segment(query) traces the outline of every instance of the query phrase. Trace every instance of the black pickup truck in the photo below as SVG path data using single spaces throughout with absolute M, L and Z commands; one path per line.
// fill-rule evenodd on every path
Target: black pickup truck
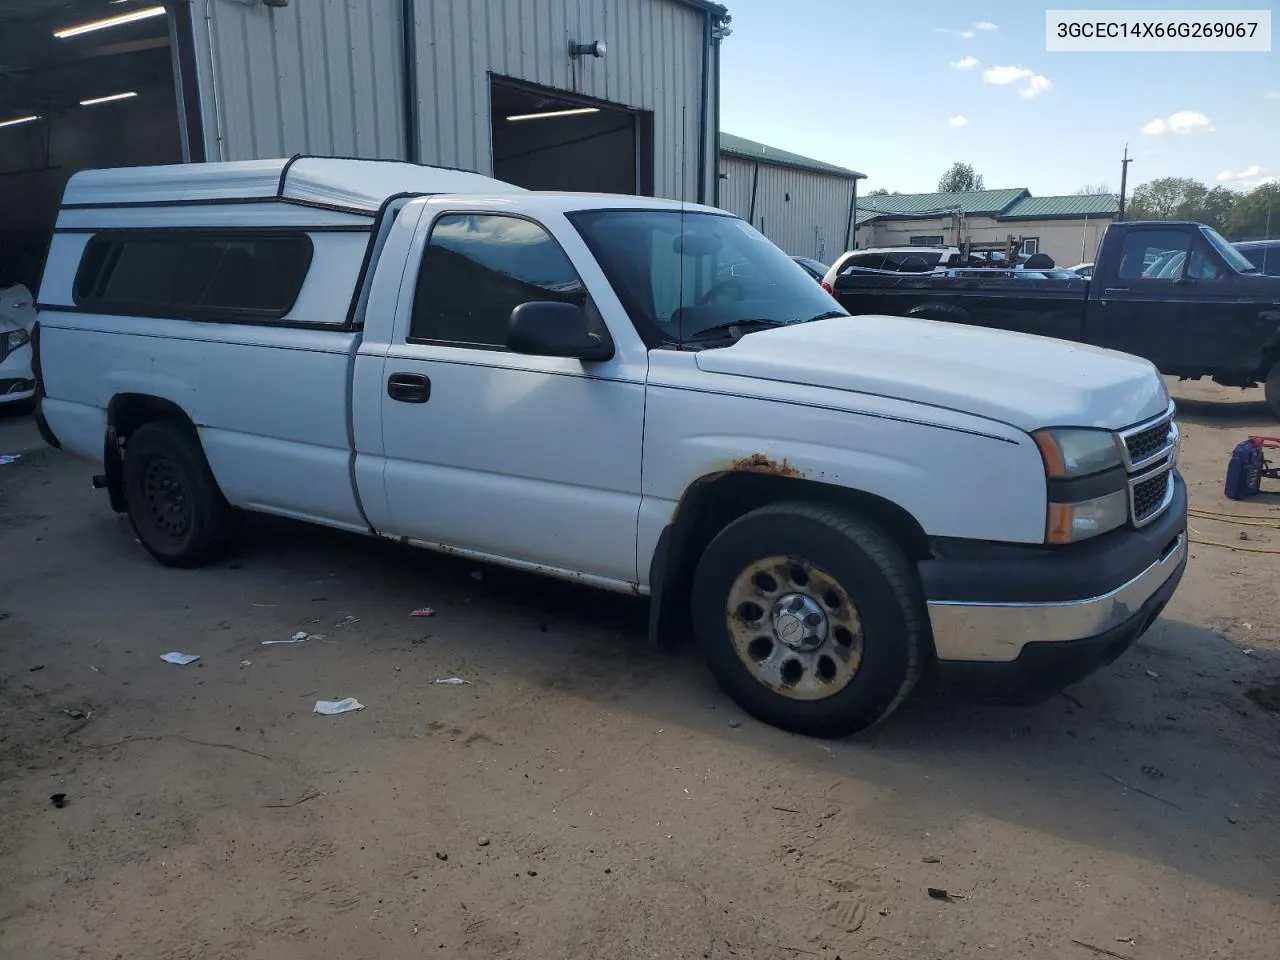
M 988 277 L 975 270 L 956 276 L 866 273 L 836 264 L 823 283 L 849 313 L 910 316 L 1025 332 L 1119 350 L 1151 360 L 1162 373 L 1190 380 L 1208 376 L 1222 385 L 1247 387 L 1265 384 L 1267 404 L 1280 417 L 1280 277 L 1262 275 L 1239 251 L 1208 226 L 1185 222 L 1123 222 L 1110 225 L 1100 243 L 1092 279 L 1045 277 L 1031 270 L 1017 277 L 1007 271 Z

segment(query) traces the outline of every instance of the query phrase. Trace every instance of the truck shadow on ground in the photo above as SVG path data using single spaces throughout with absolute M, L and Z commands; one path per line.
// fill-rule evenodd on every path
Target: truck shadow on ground
M 1244 650 L 1223 635 L 1188 623 L 1162 620 L 1119 661 L 1041 705 L 1019 708 L 981 704 L 930 679 L 889 721 L 857 737 L 823 744 L 744 719 L 740 730 L 725 724 L 737 709 L 717 691 L 690 645 L 660 651 L 647 645 L 645 601 L 319 529 L 269 521 L 258 524 L 240 562 L 245 568 L 290 567 L 318 576 L 336 576 L 376 607 L 467 603 L 505 621 L 507 628 L 467 637 L 468 652 L 478 661 L 498 662 L 530 683 L 599 704 L 602 711 L 629 712 L 661 725 L 680 724 L 692 733 L 719 738 L 740 751 L 746 736 L 765 770 L 779 771 L 799 761 L 832 785 L 814 804 L 838 802 L 843 790 L 870 783 L 885 797 L 881 810 L 859 809 L 864 829 L 880 818 L 901 824 L 904 804 L 939 829 L 985 817 L 1015 823 L 1031 831 L 1173 867 L 1223 888 L 1265 897 L 1280 881 L 1280 855 L 1270 840 L 1280 815 L 1279 718 L 1271 707 L 1280 678 L 1280 657 Z
M 1280 434 L 1280 424 L 1264 400 L 1254 398 L 1254 394 L 1247 394 L 1242 391 L 1239 400 L 1208 400 L 1185 398 L 1175 398 L 1177 417 L 1182 422 L 1213 426 L 1236 425 L 1254 427 L 1264 434 Z

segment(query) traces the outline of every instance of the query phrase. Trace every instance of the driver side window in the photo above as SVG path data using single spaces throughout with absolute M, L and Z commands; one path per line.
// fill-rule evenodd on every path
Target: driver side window
M 1209 251 L 1201 244 L 1197 244 L 1192 251 L 1187 271 L 1187 276 L 1199 280 L 1216 280 L 1221 279 L 1223 272 Z

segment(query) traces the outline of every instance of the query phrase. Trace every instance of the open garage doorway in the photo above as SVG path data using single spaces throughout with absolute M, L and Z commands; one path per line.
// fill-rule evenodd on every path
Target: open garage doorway
M 171 40 L 171 17 L 157 0 L 0 0 L 0 288 L 21 282 L 35 293 L 65 182 L 76 171 L 89 168 L 175 163 L 185 160 Z
M 530 189 L 653 195 L 652 114 L 614 104 L 495 76 L 491 78 L 491 104 L 494 177 Z

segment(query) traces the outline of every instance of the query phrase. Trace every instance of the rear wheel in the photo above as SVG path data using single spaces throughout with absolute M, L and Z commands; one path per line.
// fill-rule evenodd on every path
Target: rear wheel
M 142 545 L 162 564 L 174 567 L 197 567 L 216 557 L 226 546 L 234 532 L 234 512 L 222 495 L 196 438 L 180 425 L 167 421 L 154 421 L 137 428 L 125 446 L 123 470 L 129 518 Z
M 694 580 L 693 609 L 696 635 L 712 673 L 739 706 L 763 721 L 798 733 L 827 737 L 851 734 L 883 719 L 908 695 L 923 671 L 928 652 L 922 600 L 913 567 L 894 542 L 871 524 L 836 509 L 794 502 L 761 508 L 735 521 L 713 540 L 699 563 Z
M 1264 385 L 1266 403 L 1275 417 L 1280 418 L 1280 362 L 1276 362 L 1269 371 Z

